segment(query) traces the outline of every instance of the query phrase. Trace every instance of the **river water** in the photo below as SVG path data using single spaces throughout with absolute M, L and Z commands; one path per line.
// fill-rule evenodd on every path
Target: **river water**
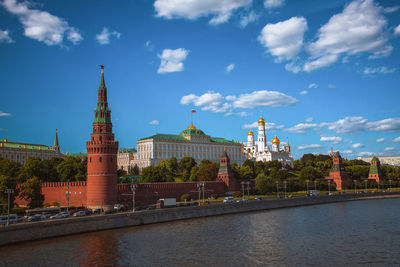
M 0 248 L 0 265 L 7 266 L 267 266 L 400 266 L 400 199 L 375 200 L 346 202 L 223 216 L 197 219 L 114 230 L 56 238 Z

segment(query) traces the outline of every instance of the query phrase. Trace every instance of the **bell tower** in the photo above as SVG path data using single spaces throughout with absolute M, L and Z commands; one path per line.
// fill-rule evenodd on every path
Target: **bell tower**
M 101 64 L 101 75 L 100 84 L 98 90 L 98 99 L 97 106 L 94 112 L 95 114 L 95 118 L 93 124 L 93 130 L 90 141 L 86 142 L 88 156 L 87 171 L 87 207 L 94 209 L 98 208 L 102 208 L 106 210 L 112 209 L 117 200 L 117 160 L 118 142 L 114 140 L 114 134 L 112 133 L 111 112 L 108 106 L 107 97 L 107 90 L 104 79 L 104 66 Z

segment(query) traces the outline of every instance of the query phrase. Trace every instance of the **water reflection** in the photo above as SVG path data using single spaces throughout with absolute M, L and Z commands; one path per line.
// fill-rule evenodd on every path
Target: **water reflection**
M 400 259 L 400 215 L 399 211 L 400 199 L 362 201 L 314 206 L 214 217 L 106 231 L 53 239 L 0 248 L 0 256 L 6 266 L 160 266 L 172 265 L 185 266 L 297 266 L 400 265 Z

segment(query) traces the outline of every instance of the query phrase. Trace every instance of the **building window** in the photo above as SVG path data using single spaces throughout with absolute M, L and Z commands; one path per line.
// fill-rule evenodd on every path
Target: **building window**
M 102 162 L 102 157 L 100 155 L 99 160 L 99 162 Z
M 113 158 L 111 156 L 110 161 L 113 162 Z
M 92 159 L 90 156 L 90 161 L 91 163 Z

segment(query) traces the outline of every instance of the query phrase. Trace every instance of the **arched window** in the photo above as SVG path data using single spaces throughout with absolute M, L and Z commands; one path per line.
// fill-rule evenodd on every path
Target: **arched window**
M 90 162 L 92 162 L 92 158 L 90 156 Z
M 100 155 L 99 160 L 99 162 L 102 162 L 102 157 Z

